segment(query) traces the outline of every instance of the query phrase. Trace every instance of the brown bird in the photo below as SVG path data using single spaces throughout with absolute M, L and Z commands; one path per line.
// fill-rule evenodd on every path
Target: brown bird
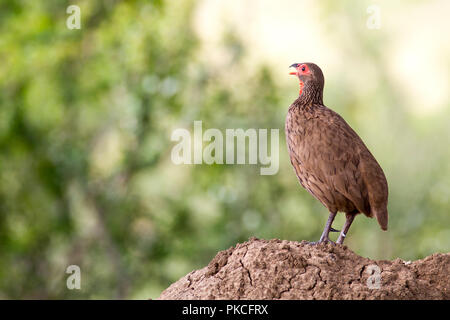
M 312 63 L 295 63 L 289 67 L 294 67 L 297 71 L 289 73 L 297 76 L 300 81 L 300 95 L 289 108 L 285 124 L 285 130 L 290 159 L 301 185 L 306 189 L 327 208 L 330 213 L 328 220 L 318 243 L 330 241 L 329 236 L 330 231 L 340 232 L 332 228 L 332 224 L 337 212 L 344 212 L 346 216 L 346 221 L 336 243 L 342 244 L 356 214 L 363 213 L 369 217 L 376 217 L 382 230 L 387 230 L 388 222 L 387 204 L 388 200 L 388 185 L 382 169 L 356 132 L 351 128 L 341 116 L 323 104 L 324 77 L 320 68 Z

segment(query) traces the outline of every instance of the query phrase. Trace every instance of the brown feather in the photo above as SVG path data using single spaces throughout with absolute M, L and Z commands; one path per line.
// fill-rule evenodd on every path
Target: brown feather
M 388 220 L 387 204 L 388 196 L 388 185 L 383 171 L 371 153 L 357 134 L 340 115 L 323 105 L 322 101 L 323 79 L 321 88 L 313 87 L 314 83 L 306 83 L 303 93 L 290 107 L 286 119 L 285 130 L 290 159 L 300 183 L 331 212 L 344 212 L 348 214 L 364 213 L 368 217 L 376 217 L 382 229 L 386 231 Z M 319 89 L 320 93 L 314 92 Z

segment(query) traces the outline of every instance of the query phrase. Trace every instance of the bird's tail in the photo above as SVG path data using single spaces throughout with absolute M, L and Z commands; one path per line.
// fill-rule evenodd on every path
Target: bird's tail
M 388 212 L 386 208 L 382 209 L 374 210 L 373 212 L 382 230 L 386 231 L 388 227 Z

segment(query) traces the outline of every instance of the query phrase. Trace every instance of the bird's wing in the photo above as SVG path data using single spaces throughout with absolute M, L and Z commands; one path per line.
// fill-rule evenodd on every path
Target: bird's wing
M 360 171 L 368 191 L 368 200 L 370 204 L 371 214 L 377 218 L 379 224 L 383 230 L 387 230 L 388 222 L 388 213 L 387 209 L 388 195 L 388 186 L 386 178 L 382 169 L 376 160 L 367 148 L 360 151 Z
M 296 135 L 291 135 L 291 156 L 299 161 L 305 176 L 311 175 L 323 185 L 329 188 L 333 188 L 352 202 L 359 211 L 369 214 L 370 208 L 367 202 L 367 190 L 360 169 L 360 159 L 359 152 L 361 145 L 365 147 L 361 140 L 346 122 L 336 113 L 327 108 L 322 116 L 315 117 L 308 120 L 303 123 L 302 134 Z

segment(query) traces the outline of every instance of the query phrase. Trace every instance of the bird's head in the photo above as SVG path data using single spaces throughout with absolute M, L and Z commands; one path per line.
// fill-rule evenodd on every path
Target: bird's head
M 290 68 L 294 68 L 296 69 L 288 74 L 292 75 L 296 75 L 300 82 L 300 96 L 305 95 L 311 96 L 312 99 L 316 96 L 320 96 L 321 101 L 324 84 L 324 77 L 322 72 L 320 68 L 316 64 L 312 63 L 295 63 L 290 66 Z

